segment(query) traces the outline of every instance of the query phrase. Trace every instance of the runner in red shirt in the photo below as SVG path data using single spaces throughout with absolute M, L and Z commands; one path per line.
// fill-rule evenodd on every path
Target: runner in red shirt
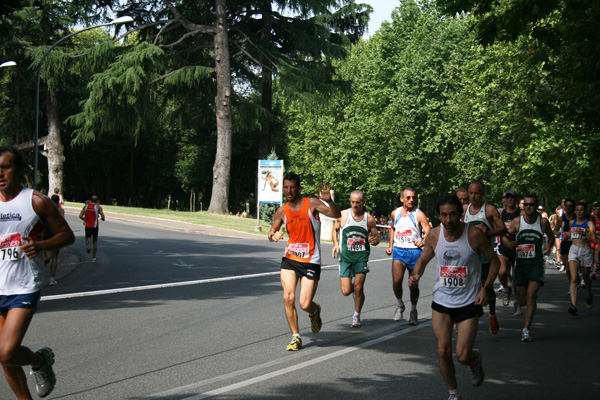
M 90 253 L 92 241 L 93 237 L 93 247 L 92 262 L 96 261 L 98 230 L 98 220 L 99 216 L 105 222 L 105 216 L 101 207 L 98 203 L 98 198 L 96 195 L 92 195 L 78 216 L 83 222 L 85 228 L 86 248 L 86 252 Z

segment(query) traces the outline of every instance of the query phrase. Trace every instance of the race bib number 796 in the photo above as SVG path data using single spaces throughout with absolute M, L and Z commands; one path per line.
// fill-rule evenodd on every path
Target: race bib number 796
M 22 241 L 20 233 L 12 233 L 2 236 L 0 239 L 0 258 L 2 261 L 11 260 L 18 260 L 22 253 L 20 247 L 22 245 Z

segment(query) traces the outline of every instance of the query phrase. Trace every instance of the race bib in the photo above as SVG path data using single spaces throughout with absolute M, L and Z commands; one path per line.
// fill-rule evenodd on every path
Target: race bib
M 571 229 L 571 239 L 584 239 L 585 237 L 585 232 L 586 230 L 582 228 L 577 228 L 575 227 Z
M 288 244 L 287 248 L 286 249 L 287 254 L 301 258 L 308 258 L 310 253 L 310 247 L 308 243 L 297 243 L 293 244 Z
M 364 251 L 366 250 L 365 239 L 363 238 L 348 238 L 347 241 L 347 248 L 349 251 L 356 252 Z
M 517 258 L 526 259 L 530 259 L 535 258 L 535 245 L 533 244 L 522 244 L 517 246 Z
M 397 230 L 395 234 L 395 239 L 400 243 L 412 243 L 413 241 L 413 235 L 412 230 L 408 229 L 409 230 L 399 231 Z
M 22 252 L 20 248 L 22 244 L 22 239 L 20 233 L 12 233 L 2 236 L 0 239 L 0 259 L 3 261 L 9 260 L 13 261 L 18 260 L 21 256 Z
M 467 278 L 467 267 L 449 266 L 441 266 L 439 271 L 440 285 L 444 287 L 456 288 L 459 287 L 465 287 Z

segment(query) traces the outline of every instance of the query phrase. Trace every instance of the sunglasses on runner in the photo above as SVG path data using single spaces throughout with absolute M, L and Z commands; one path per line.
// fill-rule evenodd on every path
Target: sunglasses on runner
M 508 195 L 504 195 L 501 197 L 505 199 L 508 198 L 515 198 L 517 197 L 511 194 L 506 194 Z
M 536 203 L 523 203 L 524 208 L 525 207 L 529 206 L 531 207 L 535 207 L 536 205 Z

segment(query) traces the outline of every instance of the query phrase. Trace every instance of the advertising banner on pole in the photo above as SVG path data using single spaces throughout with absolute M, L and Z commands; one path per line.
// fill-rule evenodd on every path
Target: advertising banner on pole
M 258 173 L 258 187 L 257 194 L 258 203 L 277 204 L 282 204 L 282 194 L 283 164 L 283 160 L 259 160 Z

